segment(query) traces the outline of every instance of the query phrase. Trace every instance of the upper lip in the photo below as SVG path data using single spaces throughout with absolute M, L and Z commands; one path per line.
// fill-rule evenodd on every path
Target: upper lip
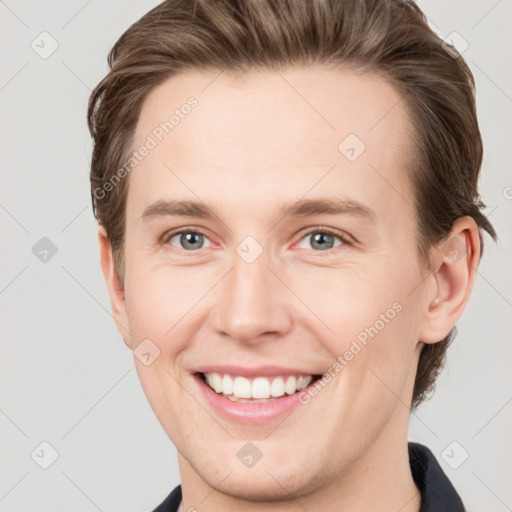
M 277 366 L 265 366 L 245 367 L 237 365 L 207 365 L 196 368 L 191 373 L 212 373 L 227 374 L 236 376 L 253 377 L 264 376 L 272 377 L 282 375 L 318 375 L 318 373 L 314 373 L 310 371 L 296 368 L 289 368 Z

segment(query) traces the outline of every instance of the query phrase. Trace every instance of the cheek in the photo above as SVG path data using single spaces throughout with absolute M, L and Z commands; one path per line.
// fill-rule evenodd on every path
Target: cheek
M 392 394 L 386 387 L 399 394 L 409 372 L 418 336 L 418 317 L 414 294 L 409 294 L 419 281 L 414 267 L 402 263 L 402 272 L 392 268 L 391 260 L 382 259 L 382 267 L 374 268 L 316 269 L 317 276 L 311 275 L 308 283 L 297 281 L 292 287 L 300 297 L 307 297 L 308 307 L 321 321 L 310 315 L 309 325 L 318 324 L 316 331 L 331 355 L 333 364 L 338 361 L 343 369 L 337 364 L 337 372 L 345 372 L 347 379 L 346 385 L 354 386 L 354 392 L 382 395 Z
M 205 276 L 204 280 L 199 271 L 193 272 L 189 269 L 183 270 L 160 267 L 155 269 L 146 264 L 139 267 L 132 266 L 127 272 L 126 306 L 130 319 L 130 324 L 134 334 L 152 339 L 160 346 L 161 350 L 168 350 L 165 340 L 173 339 L 174 332 L 181 323 L 189 321 L 194 312 L 194 308 L 198 305 L 214 283 L 211 272 L 202 272 Z
M 342 348 L 353 339 L 358 338 L 363 342 L 372 336 L 384 331 L 400 316 L 408 285 L 390 277 L 397 274 L 388 268 L 373 268 L 369 265 L 347 265 L 339 268 L 311 268 L 288 274 L 287 281 L 299 299 L 303 301 L 299 311 L 303 311 L 302 320 L 315 317 L 336 337 L 336 343 Z
M 412 384 L 411 379 L 414 362 L 415 347 L 417 343 L 414 307 L 404 302 L 393 302 L 394 308 L 382 309 L 382 315 L 377 321 L 373 320 L 350 341 L 347 351 L 343 354 L 346 365 L 342 371 L 344 375 L 340 382 L 340 391 L 344 381 L 349 389 L 345 396 L 358 397 L 345 407 L 353 409 L 351 414 L 363 424 L 368 423 L 368 436 L 372 429 L 385 424 L 395 407 L 402 407 L 399 402 L 408 403 L 410 399 L 407 393 Z M 373 411 L 372 419 L 368 421 L 368 411 Z

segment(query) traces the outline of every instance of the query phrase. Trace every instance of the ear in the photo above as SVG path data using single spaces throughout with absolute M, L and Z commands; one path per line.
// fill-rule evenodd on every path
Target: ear
M 126 308 L 124 288 L 120 278 L 115 269 L 113 256 L 111 246 L 108 240 L 104 226 L 99 225 L 98 230 L 98 237 L 100 249 L 100 258 L 102 271 L 106 282 L 110 299 L 113 316 L 116 326 L 120 333 L 127 347 L 132 349 L 130 333 L 128 329 L 128 318 Z
M 434 266 L 429 279 L 429 290 L 424 304 L 423 318 L 424 320 L 420 334 L 420 341 L 429 344 L 439 342 L 446 337 L 459 319 L 469 300 L 481 254 L 481 242 L 478 227 L 472 217 L 461 217 L 455 222 L 449 235 L 436 246 L 433 251 Z

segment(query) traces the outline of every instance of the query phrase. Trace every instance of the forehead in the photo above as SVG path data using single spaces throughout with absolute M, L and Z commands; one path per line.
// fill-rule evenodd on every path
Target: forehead
M 342 185 L 343 189 L 381 204 L 411 195 L 405 175 L 410 151 L 411 131 L 405 104 L 398 92 L 380 75 L 320 67 L 295 67 L 277 71 L 266 70 L 252 71 L 237 76 L 219 71 L 192 71 L 172 77 L 153 90 L 144 101 L 131 149 L 135 150 L 153 140 L 152 148 L 130 174 L 128 201 L 140 211 L 149 203 L 177 193 L 191 198 L 195 192 L 212 197 L 221 190 L 226 201 L 233 199 L 249 204 L 263 194 L 287 196 L 293 201 L 313 187 L 313 193 L 332 190 L 332 186 Z M 319 180 L 333 165 L 336 171 L 325 180 Z

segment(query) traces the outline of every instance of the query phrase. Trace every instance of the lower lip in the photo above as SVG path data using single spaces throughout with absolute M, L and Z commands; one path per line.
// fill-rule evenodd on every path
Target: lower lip
M 198 383 L 202 394 L 214 410 L 228 419 L 240 423 L 265 423 L 269 421 L 277 419 L 288 414 L 301 404 L 299 401 L 299 394 L 307 392 L 309 387 L 313 385 L 316 381 L 314 381 L 308 386 L 302 390 L 291 395 L 279 398 L 275 400 L 267 402 L 252 403 L 246 402 L 235 402 L 217 393 L 204 382 L 201 376 L 197 374 L 193 376 Z

